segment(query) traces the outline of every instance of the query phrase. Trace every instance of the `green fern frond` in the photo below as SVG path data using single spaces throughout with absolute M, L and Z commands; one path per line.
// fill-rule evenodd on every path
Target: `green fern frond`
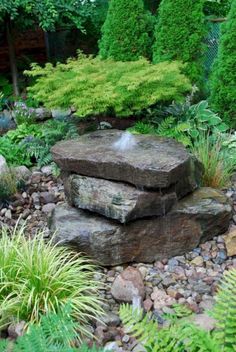
M 42 317 L 40 325 L 31 325 L 27 333 L 18 339 L 15 344 L 6 340 L 0 340 L 0 352 L 71 352 L 103 352 L 103 349 L 97 349 L 95 346 L 90 349 L 87 345 L 83 345 L 79 348 L 74 347 L 74 341 L 76 341 L 78 324 L 71 319 L 71 310 L 70 306 L 65 306 L 61 312 L 56 314 L 52 313 Z
M 213 311 L 213 315 L 217 322 L 217 329 L 215 333 L 215 337 L 221 346 L 224 346 L 225 351 L 236 351 L 236 269 L 232 269 L 225 274 L 216 297 L 216 303 Z

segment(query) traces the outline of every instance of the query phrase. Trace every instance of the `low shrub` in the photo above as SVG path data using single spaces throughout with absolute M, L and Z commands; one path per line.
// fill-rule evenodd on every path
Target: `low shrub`
M 49 108 L 60 108 L 65 109 L 71 107 L 75 107 L 77 116 L 84 117 L 105 114 L 126 117 L 131 115 L 158 102 L 163 102 L 179 101 L 183 100 L 183 95 L 192 89 L 188 80 L 181 72 L 184 66 L 180 63 L 176 62 L 164 62 L 154 65 L 143 59 L 137 61 L 123 62 L 116 62 L 112 60 L 101 60 L 98 58 L 87 57 L 80 55 L 78 59 L 73 60 L 71 59 L 65 64 L 58 64 L 55 66 L 49 63 L 43 68 L 35 64 L 32 65 L 32 70 L 25 72 L 30 76 L 35 77 L 36 81 L 34 85 L 29 88 L 29 93 L 37 100 Z
M 236 319 L 236 308 L 235 304 L 236 284 L 236 270 L 234 269 L 226 273 L 216 296 L 216 303 L 211 314 L 216 318 L 216 329 L 211 333 L 202 329 L 185 319 L 177 319 L 177 316 L 172 316 L 167 325 L 162 328 L 158 329 L 156 321 L 153 320 L 149 314 L 144 316 L 143 310 L 135 310 L 127 305 L 120 306 L 120 316 L 127 332 L 137 338 L 143 345 L 146 351 L 155 352 L 162 351 L 187 352 L 196 352 L 200 351 L 205 352 L 233 352 L 236 348 L 236 337 L 235 333 Z
M 88 333 L 86 326 L 91 319 L 99 318 L 103 312 L 98 292 L 101 287 L 101 283 L 94 279 L 96 268 L 90 261 L 79 254 L 67 249 L 54 245 L 52 240 L 46 243 L 44 240 L 44 233 L 41 231 L 31 239 L 27 239 L 24 226 L 20 228 L 16 227 L 13 231 L 8 231 L 3 227 L 1 231 L 0 246 L 0 324 L 2 327 L 7 325 L 12 321 L 19 321 L 23 320 L 28 323 L 39 323 L 44 315 L 50 312 L 59 312 L 66 304 L 70 304 L 71 308 L 71 315 L 79 324 L 78 330 L 80 334 Z

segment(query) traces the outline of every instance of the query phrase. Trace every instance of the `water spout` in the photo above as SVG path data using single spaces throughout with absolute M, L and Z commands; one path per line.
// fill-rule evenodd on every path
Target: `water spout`
M 122 151 L 130 150 L 136 145 L 136 141 L 134 136 L 130 133 L 128 132 L 124 132 L 120 138 L 113 144 L 113 148 L 117 150 Z

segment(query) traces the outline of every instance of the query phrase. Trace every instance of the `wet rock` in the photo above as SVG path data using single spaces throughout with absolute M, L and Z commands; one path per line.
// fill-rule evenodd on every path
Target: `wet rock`
M 226 247 L 228 256 L 232 256 L 236 255 L 236 230 L 233 230 L 228 233 L 228 234 L 224 236 L 225 242 Z
M 132 184 L 136 186 L 152 188 L 167 188 L 178 183 L 181 179 L 181 188 L 180 193 L 187 193 L 196 188 L 202 168 L 199 163 L 194 161 L 183 145 L 171 139 L 163 138 L 154 136 L 140 135 L 135 136 L 135 147 L 126 149 L 125 153 L 118 150 L 113 146 L 122 136 L 124 132 L 116 130 L 104 130 L 85 135 L 75 140 L 59 142 L 52 149 L 53 160 L 64 170 L 68 172 L 74 172 L 81 175 L 89 176 L 111 180 L 122 181 Z
M 115 300 L 123 302 L 132 302 L 134 297 L 140 297 L 144 298 L 145 293 L 144 290 L 144 285 L 143 280 L 141 274 L 138 269 L 136 269 L 132 267 L 127 267 L 122 273 L 117 276 L 112 285 L 111 289 L 111 293 Z
M 126 223 L 132 220 L 145 217 L 165 215 L 177 201 L 177 197 L 175 193 L 165 194 L 158 192 L 151 192 L 139 190 L 131 185 L 111 181 L 107 180 L 82 176 L 76 175 L 71 175 L 66 181 L 67 187 L 66 187 L 68 199 L 75 207 L 95 212 L 110 218 L 115 219 L 122 223 Z
M 104 265 L 116 265 L 129 262 L 151 262 L 182 254 L 198 246 L 199 243 L 207 240 L 218 234 L 223 233 L 227 230 L 231 216 L 231 207 L 228 203 L 226 197 L 219 191 L 208 188 L 204 188 L 196 191 L 191 195 L 182 200 L 164 217 L 160 217 L 149 219 L 137 220 L 125 225 L 120 224 L 100 216 L 94 215 L 84 211 L 73 208 L 65 204 L 58 205 L 56 208 L 50 221 L 51 231 L 57 232 L 55 240 L 65 245 L 72 245 L 80 251 L 84 252 L 97 260 Z

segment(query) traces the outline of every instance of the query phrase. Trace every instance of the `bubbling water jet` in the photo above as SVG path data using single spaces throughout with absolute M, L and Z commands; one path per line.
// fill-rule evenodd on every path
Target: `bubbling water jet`
M 131 150 L 136 144 L 136 141 L 134 136 L 129 132 L 124 132 L 118 140 L 113 144 L 113 148 L 116 150 L 121 151 Z

